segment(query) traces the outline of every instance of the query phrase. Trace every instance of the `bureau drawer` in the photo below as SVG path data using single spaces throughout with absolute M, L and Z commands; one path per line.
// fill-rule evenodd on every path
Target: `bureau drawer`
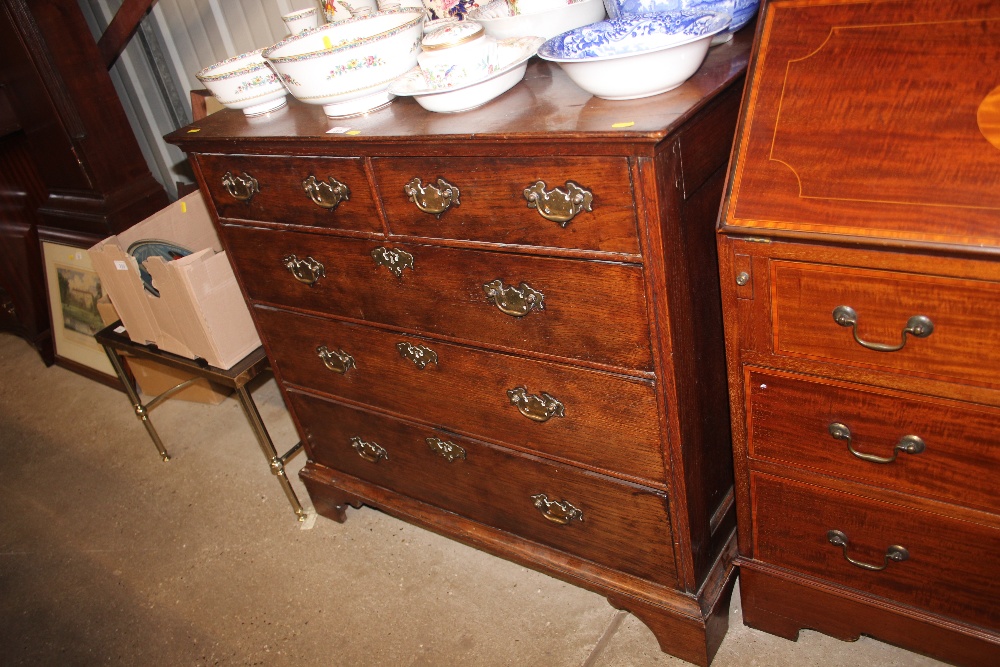
M 383 233 L 383 228 L 372 197 L 362 158 L 302 157 L 200 154 L 195 156 L 200 166 L 212 200 L 221 218 L 250 220 L 301 226 Z M 311 176 L 317 181 L 306 187 L 306 182 Z M 227 186 L 227 174 L 234 178 Z
M 641 267 L 625 264 L 522 256 L 503 253 L 443 248 L 228 226 L 223 228 L 231 258 L 252 300 L 479 342 L 496 347 L 515 349 L 645 371 L 653 370 Z M 288 258 L 323 264 L 325 275 L 310 286 L 298 281 L 285 266 Z M 492 301 L 487 295 L 487 284 L 496 296 Z M 512 313 L 503 312 L 497 302 Z
M 777 261 L 771 263 L 773 338 L 774 353 L 834 361 L 860 367 L 908 373 L 993 386 L 1000 385 L 1000 350 L 995 332 L 1000 318 L 1000 283 L 862 269 Z
M 676 585 L 672 541 L 665 496 L 652 490 L 437 431 L 389 419 L 290 390 L 288 395 L 309 442 L 311 457 L 316 462 L 452 512 L 612 568 L 670 586 Z
M 652 384 L 607 373 L 527 359 L 340 322 L 257 306 L 252 310 L 283 381 L 348 399 L 421 421 L 441 424 L 468 434 L 624 475 L 663 483 L 665 474 L 659 439 L 656 402 Z M 322 346 L 338 357 L 325 362 L 316 349 Z
M 753 459 L 810 468 L 832 476 L 849 478 L 893 490 L 912 493 L 1000 513 L 1000 493 L 994 475 L 983 473 L 1000 469 L 1000 410 L 857 385 L 750 368 L 744 369 L 748 395 L 749 455 Z
M 961 620 L 995 629 L 1000 628 L 997 605 L 1000 594 L 1000 577 L 995 576 L 1000 564 L 1000 529 L 955 519 L 929 512 L 757 473 L 751 476 L 754 519 L 755 560 L 802 572 L 875 595 Z M 900 554 L 898 547 L 903 547 L 909 556 L 899 562 L 888 558 L 889 554 Z M 865 565 L 884 569 L 874 572 L 846 560 L 845 556 Z
M 442 158 L 397 158 L 372 160 L 380 195 L 392 233 L 430 238 L 443 238 L 638 254 L 639 249 L 628 161 L 623 158 L 561 158 L 549 162 L 537 159 L 496 159 L 477 157 L 446 157 Z

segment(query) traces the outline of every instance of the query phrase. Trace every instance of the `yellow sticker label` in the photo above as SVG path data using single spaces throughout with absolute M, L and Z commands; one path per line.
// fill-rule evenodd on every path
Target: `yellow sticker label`
M 193 128 L 188 130 L 188 133 L 195 133 L 200 131 L 200 128 Z
M 181 201 L 183 202 L 180 202 L 181 206 L 181 212 L 186 214 L 187 210 L 186 202 Z
M 635 125 L 634 121 L 627 122 L 620 122 L 612 124 L 612 128 L 622 128 L 631 127 Z
M 324 48 L 328 50 L 333 48 L 332 47 L 332 43 L 329 37 L 330 36 L 323 36 L 323 40 Z
M 345 134 L 350 135 L 356 135 L 361 134 L 361 130 L 350 130 L 345 133 Z

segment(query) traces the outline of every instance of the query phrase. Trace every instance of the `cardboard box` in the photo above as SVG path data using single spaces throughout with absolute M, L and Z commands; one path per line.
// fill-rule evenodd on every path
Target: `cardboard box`
M 200 191 L 183 198 L 118 235 L 109 237 L 88 250 L 92 262 L 131 339 L 142 344 L 154 344 L 163 350 L 192 359 L 202 358 L 215 367 L 228 369 L 261 344 L 227 257 L 221 246 Z M 159 257 L 150 257 L 143 262 L 158 296 L 145 289 L 137 260 L 126 252 L 135 242 L 154 239 L 171 243 L 193 251 L 190 255 L 169 261 Z
M 191 374 L 145 359 L 122 355 L 125 363 L 132 374 L 139 392 L 150 397 L 156 397 L 180 383 L 193 378 Z M 199 378 L 195 383 L 173 395 L 171 399 L 176 399 L 216 405 L 225 400 L 233 392 L 231 388 L 211 383 L 206 378 Z M 108 297 L 104 295 L 97 303 L 98 310 L 105 327 L 119 320 L 120 316 Z

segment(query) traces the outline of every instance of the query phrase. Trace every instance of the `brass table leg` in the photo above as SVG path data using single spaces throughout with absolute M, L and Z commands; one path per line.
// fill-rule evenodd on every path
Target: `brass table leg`
M 276 476 L 299 521 L 305 521 L 306 515 L 288 479 L 283 465 L 302 448 L 302 442 L 298 443 L 283 456 L 278 456 L 271 439 L 249 392 L 245 386 L 237 386 L 236 390 L 240 404 L 249 422 L 260 447 L 265 456 L 268 460 L 272 474 Z
M 149 419 L 149 411 L 143 403 L 128 377 L 123 365 L 123 361 L 118 353 L 107 345 L 103 348 L 123 385 L 137 417 L 146 429 L 161 457 L 164 462 L 169 461 L 170 458 L 157 432 Z

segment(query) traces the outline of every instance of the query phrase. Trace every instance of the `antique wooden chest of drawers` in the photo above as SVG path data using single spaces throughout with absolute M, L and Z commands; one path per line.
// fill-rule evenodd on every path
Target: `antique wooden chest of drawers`
M 1000 334 L 1000 4 L 993 2 L 845 2 L 776 0 L 763 13 L 720 226 L 720 270 L 726 325 L 738 502 L 740 583 L 745 622 L 791 639 L 807 627 L 847 640 L 865 634 L 959 664 L 1000 665 Z
M 343 522 L 347 506 L 370 506 L 601 593 L 651 626 L 665 652 L 708 665 L 725 633 L 734 569 L 736 523 L 715 228 L 752 37 L 744 34 L 713 50 L 699 74 L 673 93 L 635 102 L 602 102 L 582 92 L 554 66 L 533 62 L 523 83 L 485 107 L 457 115 L 434 115 L 405 98 L 376 113 L 333 123 L 316 107 L 296 103 L 266 118 L 248 120 L 237 112 L 222 111 L 167 137 L 188 152 L 306 448 L 309 460 L 301 475 L 320 514 Z

